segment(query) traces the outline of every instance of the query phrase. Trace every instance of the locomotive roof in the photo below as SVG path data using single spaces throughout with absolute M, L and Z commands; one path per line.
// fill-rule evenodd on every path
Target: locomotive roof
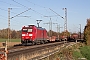
M 37 27 L 38 29 L 45 30 L 45 28 L 39 27 Z
M 34 26 L 37 27 L 35 25 L 27 25 L 30 26 Z
M 45 28 L 34 26 L 36 25 L 27 25 L 29 26 L 33 26 L 39 29 L 44 30 L 45 30 Z

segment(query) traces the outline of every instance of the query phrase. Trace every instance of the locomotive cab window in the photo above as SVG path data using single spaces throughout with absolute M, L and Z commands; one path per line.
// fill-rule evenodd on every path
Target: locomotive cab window
M 32 32 L 32 29 L 28 29 L 28 32 Z
M 26 32 L 27 32 L 27 29 L 24 29 L 21 31 Z

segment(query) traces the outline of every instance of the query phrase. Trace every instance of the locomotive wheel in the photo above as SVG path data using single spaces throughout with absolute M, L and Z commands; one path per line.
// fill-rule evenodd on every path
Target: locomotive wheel
M 34 42 L 34 45 L 37 45 L 37 42 Z
M 35 42 L 33 40 L 32 45 L 35 45 Z
M 50 40 L 46 40 L 48 41 L 49 44 L 50 42 Z
M 44 44 L 45 43 L 43 39 L 42 41 L 41 39 L 40 44 Z

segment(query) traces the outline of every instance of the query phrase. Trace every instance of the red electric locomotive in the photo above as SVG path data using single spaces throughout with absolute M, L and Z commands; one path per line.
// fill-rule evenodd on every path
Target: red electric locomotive
M 45 43 L 47 40 L 47 33 L 46 29 L 41 27 L 37 27 L 34 25 L 29 25 L 26 27 L 27 26 L 22 27 L 22 33 L 21 38 L 21 42 L 22 44 L 26 43 L 24 44 L 30 43 L 34 44 L 41 43 Z

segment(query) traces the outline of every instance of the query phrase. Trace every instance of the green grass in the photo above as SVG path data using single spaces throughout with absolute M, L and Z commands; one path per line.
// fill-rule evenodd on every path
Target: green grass
M 77 50 L 75 51 L 73 51 L 73 55 L 75 59 L 76 60 L 79 58 L 84 58 L 84 57 L 88 60 L 90 60 L 90 46 L 82 46 L 84 47 L 80 47 L 78 52 Z
M 78 60 L 78 58 L 83 58 L 82 54 L 78 51 L 73 51 L 73 57 L 76 59 L 74 60 Z
M 85 47 L 81 47 L 80 50 L 83 56 L 88 60 L 90 60 L 90 46 L 83 46 Z
M 20 39 L 9 39 L 9 42 L 20 42 Z M 7 40 L 8 42 L 8 39 L 0 39 L 0 42 L 5 42 Z

